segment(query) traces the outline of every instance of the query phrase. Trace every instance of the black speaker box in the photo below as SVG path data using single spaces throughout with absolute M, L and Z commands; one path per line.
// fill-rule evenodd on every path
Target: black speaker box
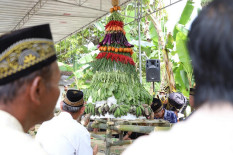
M 146 61 L 146 81 L 149 82 L 160 82 L 160 60 L 158 59 L 150 59 Z

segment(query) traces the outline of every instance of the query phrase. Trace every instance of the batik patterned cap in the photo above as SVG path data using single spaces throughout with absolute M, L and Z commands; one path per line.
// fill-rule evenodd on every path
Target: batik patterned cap
M 83 96 L 83 92 L 76 89 L 71 89 L 67 90 L 67 92 L 65 98 L 63 102 L 71 106 L 76 107 L 82 106 L 84 103 Z
M 0 85 L 4 85 L 20 78 L 28 75 L 33 72 L 42 68 L 49 65 L 56 60 L 55 50 L 49 24 L 44 24 L 46 25 L 41 25 L 27 28 L 11 32 L 0 37 Z
M 177 111 L 178 110 L 182 108 L 186 103 L 187 100 L 186 99 L 182 93 L 174 92 L 175 93 L 170 93 L 168 99 L 169 103 L 168 101 L 170 107 L 172 108 L 174 107 L 175 109 L 173 109 L 174 111 L 176 108 Z M 172 109 L 169 109 L 169 110 L 173 110 Z

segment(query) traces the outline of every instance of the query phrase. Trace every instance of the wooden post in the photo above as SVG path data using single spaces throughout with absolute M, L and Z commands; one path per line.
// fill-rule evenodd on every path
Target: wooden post
M 122 141 L 123 139 L 123 131 L 120 131 L 119 136 L 119 140 Z
M 110 123 L 107 123 L 106 128 L 107 129 L 106 132 L 106 149 L 105 153 L 106 155 L 110 155 L 111 141 L 112 134 L 111 125 Z M 108 122 L 110 122 L 110 120 L 108 117 Z

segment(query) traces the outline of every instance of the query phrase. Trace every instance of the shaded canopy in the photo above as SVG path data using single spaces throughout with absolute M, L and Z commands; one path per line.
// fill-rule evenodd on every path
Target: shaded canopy
M 58 42 L 73 33 L 80 30 L 84 27 L 94 22 L 109 13 L 109 9 L 112 7 L 111 0 L 0 0 L 0 35 L 1 35 L 10 31 L 26 27 L 31 26 L 48 23 L 50 24 L 52 31 L 54 42 Z M 119 5 L 123 5 L 131 0 L 119 0 Z

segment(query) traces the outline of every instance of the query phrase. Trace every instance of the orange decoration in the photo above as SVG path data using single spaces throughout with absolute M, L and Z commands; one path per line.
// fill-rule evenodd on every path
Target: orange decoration
M 119 26 L 119 31 L 123 31 L 124 30 L 120 27 Z
M 118 10 L 117 6 L 114 6 L 114 11 L 117 11 Z
M 111 14 L 114 10 L 114 8 L 110 8 L 110 12 Z
M 123 52 L 123 48 L 119 48 L 119 52 Z
M 112 48 L 109 46 L 108 49 L 108 51 L 111 51 Z
M 110 50 L 115 51 L 115 47 L 111 47 L 113 48 Z
M 115 48 L 115 52 L 118 52 L 118 48 Z

